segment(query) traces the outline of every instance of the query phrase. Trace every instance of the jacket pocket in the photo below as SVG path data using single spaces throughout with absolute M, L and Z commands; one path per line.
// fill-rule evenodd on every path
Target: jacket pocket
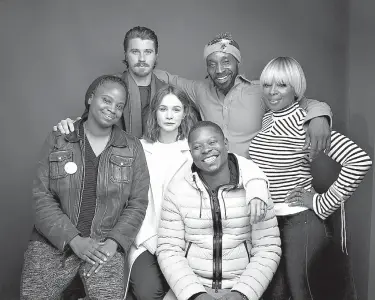
M 249 263 L 250 261 L 250 257 L 251 257 L 249 252 L 247 242 L 246 241 L 242 242 L 244 243 L 245 249 L 248 257 Z
M 187 259 L 188 253 L 192 244 L 192 242 L 189 242 L 185 255 L 185 259 L 186 257 Z
M 111 155 L 110 160 L 110 177 L 111 181 L 121 183 L 129 183 L 131 177 L 133 160 L 135 160 L 131 157 L 125 157 L 117 155 Z
M 50 153 L 49 158 L 50 178 L 53 179 L 57 179 L 62 178 L 67 176 L 69 174 L 65 171 L 65 167 L 66 163 L 72 161 L 72 151 L 56 151 L 58 152 L 54 152 Z

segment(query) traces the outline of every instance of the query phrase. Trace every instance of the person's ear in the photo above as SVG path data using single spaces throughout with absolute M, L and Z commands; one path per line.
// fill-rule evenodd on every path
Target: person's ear
M 93 97 L 93 95 L 89 97 L 91 98 L 88 99 L 88 105 L 91 105 Z
M 228 140 L 225 136 L 224 140 L 224 144 L 227 151 L 229 151 L 229 145 Z

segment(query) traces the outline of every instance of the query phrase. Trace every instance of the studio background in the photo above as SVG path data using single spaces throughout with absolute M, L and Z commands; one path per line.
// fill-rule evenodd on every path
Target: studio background
M 78 116 L 83 112 L 84 94 L 93 79 L 103 74 L 123 71 L 123 39 L 127 30 L 138 25 L 149 27 L 155 31 L 159 39 L 159 52 L 158 67 L 191 79 L 203 80 L 206 74 L 203 52 L 203 46 L 218 33 L 230 31 L 240 46 L 243 62 L 240 69 L 249 79 L 257 79 L 264 65 L 274 57 L 283 55 L 295 57 L 303 65 L 308 81 L 307 96 L 327 102 L 334 112 L 334 128 L 348 135 L 374 158 L 374 104 L 375 2 L 368 0 L 265 0 L 261 1 L 241 0 L 224 1 L 218 0 L 139 0 L 135 1 L 63 0 L 36 0 L 30 1 L 0 0 L 0 115 L 2 134 L 0 150 L 0 299 L 19 299 L 19 283 L 23 257 L 33 222 L 31 211 L 31 185 L 38 153 L 47 134 L 58 121 L 69 116 Z M 373 168 L 347 205 L 347 221 L 350 244 L 349 252 L 352 260 L 359 299 L 375 299 L 375 256 L 370 254 L 375 252 L 375 206 L 371 205 L 374 198 L 373 173 Z M 316 184 L 323 188 L 328 186 L 337 171 L 337 166 L 322 156 L 315 164 Z

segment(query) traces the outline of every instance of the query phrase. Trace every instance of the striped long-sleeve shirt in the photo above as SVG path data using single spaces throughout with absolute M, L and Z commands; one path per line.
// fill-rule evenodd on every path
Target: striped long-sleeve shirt
M 275 204 L 276 215 L 288 215 L 308 209 L 304 207 L 290 207 L 284 202 L 287 195 L 297 186 L 310 190 L 312 185 L 312 177 L 310 169 L 310 163 L 308 157 L 308 150 L 302 151 L 305 140 L 306 133 L 303 127 L 306 111 L 300 107 L 298 103 L 294 103 L 293 105 L 280 111 L 266 113 L 263 118 L 261 131 L 255 136 L 250 145 L 249 150 L 250 157 L 266 174 L 270 183 L 270 192 Z M 333 130 L 331 136 L 331 148 L 327 155 L 342 166 L 338 178 L 325 193 L 315 195 L 313 199 L 314 212 L 321 218 L 325 219 L 343 204 L 352 194 L 358 186 L 371 166 L 372 162 L 370 158 L 361 148 L 348 138 Z

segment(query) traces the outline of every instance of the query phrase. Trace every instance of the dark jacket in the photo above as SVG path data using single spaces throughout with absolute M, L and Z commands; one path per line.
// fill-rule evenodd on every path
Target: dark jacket
M 142 127 L 147 129 L 147 118 L 142 119 L 142 115 L 147 116 L 147 113 L 142 113 L 140 96 L 139 89 L 129 72 L 126 71 L 121 74 L 121 78 L 124 80 L 127 85 L 129 93 L 129 97 L 125 107 L 123 115 L 120 126 L 127 132 L 139 138 L 143 137 L 142 136 Z M 150 103 L 158 91 L 167 84 L 159 79 L 152 73 L 150 85 L 151 87 Z M 193 101 L 191 104 L 196 115 L 200 122 L 201 118 L 198 108 Z
M 114 126 L 111 138 L 107 146 L 101 155 L 98 168 L 96 209 L 91 228 L 91 237 L 96 240 L 102 241 L 108 238 L 114 239 L 122 248 L 126 255 L 140 228 L 144 218 L 148 202 L 149 175 L 144 152 L 140 141 L 121 130 L 118 126 Z M 79 232 L 76 227 L 81 204 L 84 176 L 84 167 L 83 132 L 79 132 L 81 120 L 75 123 L 75 131 L 68 135 L 63 135 L 58 132 L 54 132 L 49 135 L 43 147 L 37 170 L 37 174 L 33 184 L 33 197 L 35 208 L 35 227 L 32 234 L 32 240 L 46 239 L 54 246 L 61 251 L 66 250 L 66 246 Z M 74 162 L 78 167 L 75 173 L 68 174 L 64 166 L 69 162 Z
M 124 130 L 129 133 L 139 138 L 143 137 L 142 136 L 142 127 L 146 128 L 147 119 L 142 117 L 141 99 L 140 98 L 139 88 L 129 72 L 126 71 L 121 74 L 121 78 L 124 80 L 127 85 L 129 93 L 129 97 L 124 109 L 122 120 L 122 125 Z M 151 80 L 151 93 L 149 101 L 151 102 L 152 99 L 158 90 L 162 87 L 166 85 L 166 83 L 160 80 L 154 75 L 152 73 Z M 143 115 L 147 115 L 147 113 L 143 113 Z

